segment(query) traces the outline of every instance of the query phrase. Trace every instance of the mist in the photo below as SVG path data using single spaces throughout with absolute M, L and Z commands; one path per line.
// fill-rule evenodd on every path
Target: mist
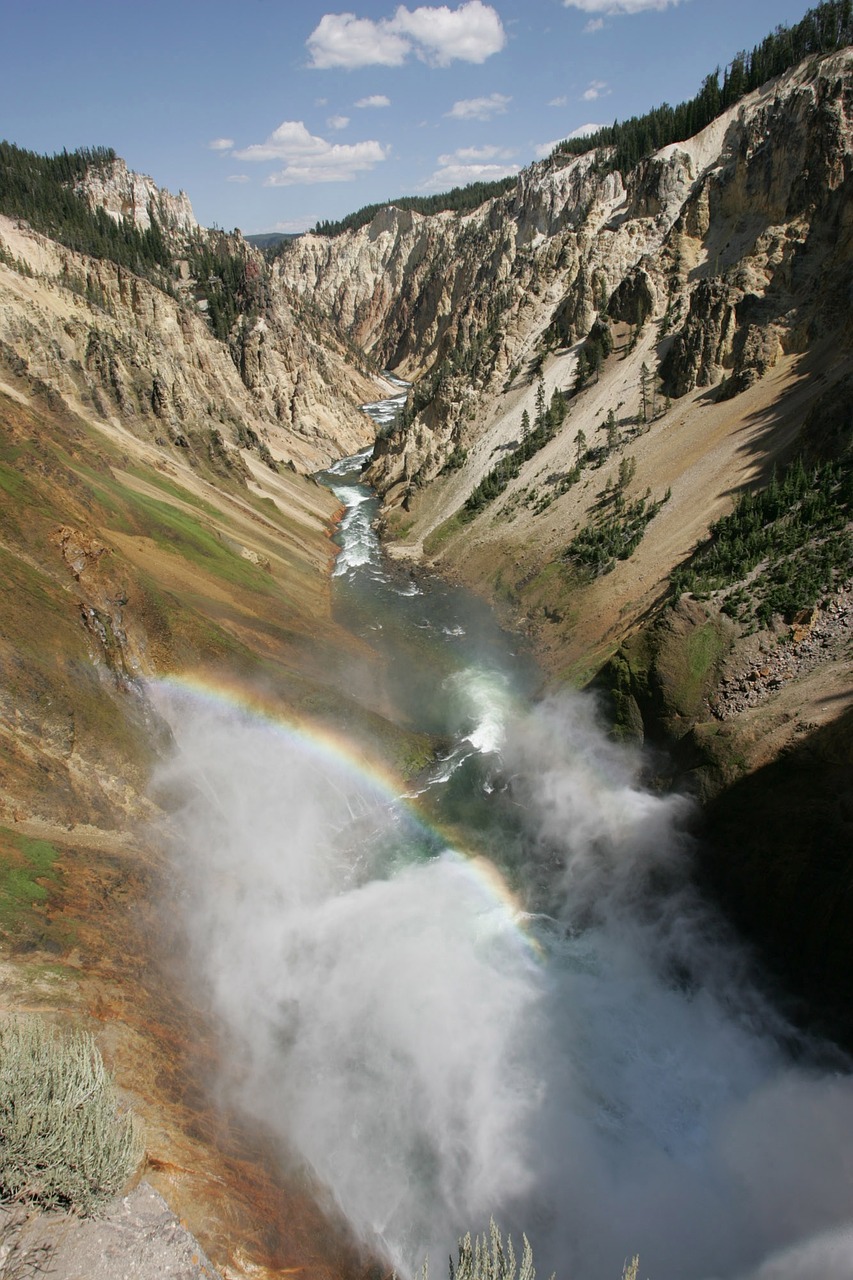
M 484 766 L 523 837 L 501 848 L 445 849 L 412 808 L 339 757 L 246 713 L 163 688 L 154 695 L 176 738 L 161 780 L 181 796 L 172 851 L 194 982 L 224 1029 L 227 1095 L 312 1168 L 367 1244 L 410 1273 L 428 1253 L 439 1268 L 461 1232 L 486 1228 L 491 1215 L 517 1238 L 528 1233 L 540 1275 L 556 1269 L 560 1280 L 618 1280 L 625 1257 L 640 1253 L 641 1274 L 655 1280 L 780 1280 L 853 1276 L 853 1082 L 796 1039 L 753 982 L 750 963 L 690 886 L 685 800 L 649 794 L 639 783 L 640 756 L 606 740 L 589 699 L 577 694 L 519 710 L 504 697 L 489 704 L 481 679 L 476 683 Z

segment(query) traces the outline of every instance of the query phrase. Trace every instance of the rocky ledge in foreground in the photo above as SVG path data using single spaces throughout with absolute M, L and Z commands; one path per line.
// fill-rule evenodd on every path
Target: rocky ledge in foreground
M 12 1277 L 47 1275 L 56 1280 L 222 1280 L 193 1236 L 181 1224 L 162 1197 L 146 1181 L 141 1183 L 103 1218 L 83 1219 L 67 1214 L 45 1213 L 30 1217 L 13 1207 L 0 1210 L 0 1275 Z

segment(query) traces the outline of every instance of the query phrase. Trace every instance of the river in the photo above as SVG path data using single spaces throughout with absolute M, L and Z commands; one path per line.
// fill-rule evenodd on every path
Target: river
M 439 1269 L 461 1231 L 486 1229 L 491 1214 L 517 1239 L 528 1233 L 541 1274 L 556 1268 L 560 1280 L 618 1280 L 625 1258 L 640 1253 L 642 1275 L 657 1280 L 832 1278 L 853 1277 L 853 1090 L 845 1062 L 798 1037 L 760 992 L 747 957 L 691 885 L 687 800 L 644 790 L 640 755 L 608 740 L 593 700 L 578 693 L 542 698 L 536 666 L 479 602 L 435 578 L 387 561 L 372 529 L 376 500 L 361 482 L 363 454 L 332 466 L 323 478 L 346 506 L 334 575 L 337 616 L 380 657 L 384 697 L 400 725 L 434 736 L 436 754 L 407 792 L 348 748 L 347 741 L 184 700 L 172 715 L 178 749 L 170 773 L 192 793 L 185 808 L 187 929 L 217 1013 L 234 1044 L 230 1095 L 303 1157 L 365 1240 L 405 1271 L 415 1270 L 428 1251 Z M 369 406 L 379 421 L 394 407 Z

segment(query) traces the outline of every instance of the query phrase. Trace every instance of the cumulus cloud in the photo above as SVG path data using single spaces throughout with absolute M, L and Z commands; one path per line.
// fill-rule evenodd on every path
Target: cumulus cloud
M 548 105 L 552 107 L 564 107 L 567 105 L 568 99 L 566 95 L 561 95 L 550 100 Z
M 452 153 L 440 155 L 438 159 L 439 168 L 422 184 L 423 191 L 444 190 L 457 186 L 463 186 L 478 181 L 491 182 L 520 172 L 518 164 L 510 163 L 513 152 L 494 146 L 485 146 L 478 148 L 462 148 Z
M 487 121 L 500 114 L 505 114 L 508 106 L 512 98 L 498 93 L 494 93 L 489 96 L 457 101 L 446 115 L 451 118 L 462 119 L 474 119 L 482 121 Z
M 336 67 L 355 68 L 373 65 L 402 66 L 410 52 L 410 43 L 391 29 L 389 21 L 378 22 L 368 19 L 359 19 L 353 14 L 325 14 L 308 39 L 307 46 L 311 55 L 311 67 L 325 69 Z
M 372 140 L 351 144 L 333 144 L 318 136 L 311 134 L 302 121 L 284 121 L 262 144 L 254 144 L 243 150 L 235 153 L 238 159 L 253 162 L 282 162 L 283 168 L 266 178 L 264 185 L 273 186 L 349 181 L 387 158 L 388 150 L 377 141 Z
M 327 123 L 328 127 L 335 130 L 340 130 L 346 128 L 350 122 L 350 118 L 342 115 L 334 115 L 328 118 Z
M 207 144 L 208 149 L 219 152 L 229 151 L 234 145 L 234 140 L 229 138 L 220 137 L 212 140 Z
M 391 106 L 391 101 L 385 94 L 374 94 L 360 99 L 354 104 L 356 108 L 360 109 L 375 108 L 385 108 Z
M 586 34 L 593 34 L 603 29 L 604 25 L 604 21 L 601 17 L 596 19 L 591 19 L 584 25 L 583 32 Z
M 610 92 L 606 82 L 598 80 L 593 80 L 583 94 L 582 97 L 584 101 L 594 101 L 603 96 L 607 96 Z
M 444 5 L 434 8 L 423 6 L 410 12 L 403 6 L 399 7 L 393 20 L 412 41 L 417 57 L 443 67 L 457 59 L 479 64 L 503 48 L 506 40 L 500 18 L 494 9 L 478 0 L 469 0 L 454 12 Z
M 650 10 L 660 11 L 679 4 L 682 0 L 563 0 L 564 7 L 573 7 L 586 13 L 614 15 L 632 14 Z M 598 30 L 599 26 L 588 23 L 587 30 Z
M 467 0 L 454 11 L 446 5 L 421 7 L 411 10 L 400 4 L 392 17 L 378 20 L 359 18 L 352 13 L 325 14 L 307 40 L 307 47 L 311 56 L 310 66 L 317 69 L 366 67 L 372 65 L 400 66 L 412 55 L 431 65 L 446 66 L 456 59 L 480 64 L 505 46 L 506 37 L 498 12 L 480 0 Z
M 227 177 L 226 181 L 230 183 L 243 184 L 250 182 L 249 176 L 245 174 L 232 174 Z
M 588 136 L 596 132 L 604 126 L 598 123 L 591 122 L 583 125 L 561 138 L 539 144 L 535 148 L 536 158 L 541 159 L 547 158 L 560 143 L 564 141 Z

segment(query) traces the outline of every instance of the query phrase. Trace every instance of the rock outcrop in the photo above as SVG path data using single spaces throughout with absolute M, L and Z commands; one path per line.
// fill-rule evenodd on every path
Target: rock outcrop
M 93 209 L 101 208 L 117 222 L 125 219 L 139 230 L 146 231 L 155 222 L 167 233 L 181 232 L 187 233 L 199 230 L 188 194 L 182 190 L 176 196 L 155 184 L 151 177 L 131 171 L 122 159 L 117 158 L 108 165 L 92 169 L 77 186 L 78 192 L 84 196 Z
M 82 1221 L 69 1215 L 49 1213 L 18 1224 L 12 1211 L 0 1212 L 0 1268 L 6 1275 L 23 1277 L 49 1273 L 56 1280 L 76 1280 L 84 1275 L 89 1280 L 114 1280 L 118 1276 L 133 1276 L 135 1280 L 222 1280 L 199 1244 L 150 1184 L 143 1182 L 101 1219 Z

